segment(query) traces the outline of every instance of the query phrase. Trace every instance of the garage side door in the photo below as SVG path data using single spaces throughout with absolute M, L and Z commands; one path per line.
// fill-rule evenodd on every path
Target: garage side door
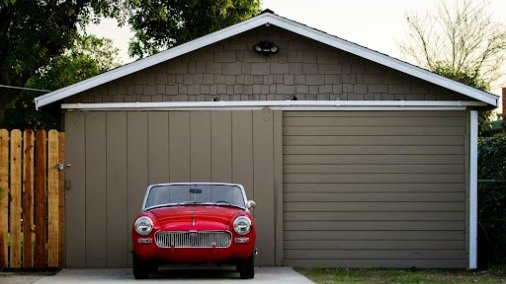
M 285 112 L 283 116 L 284 228 L 284 264 L 293 266 L 398 267 L 466 267 L 466 221 L 465 217 L 466 159 L 466 112 Z

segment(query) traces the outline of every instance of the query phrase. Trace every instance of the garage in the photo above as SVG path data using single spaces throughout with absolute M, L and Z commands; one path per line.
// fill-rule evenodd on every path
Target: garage
M 381 262 L 384 267 L 436 266 L 449 267 L 464 267 L 466 262 L 465 225 L 466 173 L 465 169 L 467 130 L 466 112 L 284 112 L 283 117 L 284 189 L 284 263 L 292 266 L 367 267 Z
M 66 138 L 66 189 L 66 267 L 129 267 L 131 263 L 129 235 L 132 219 L 139 210 L 146 187 L 153 182 L 212 181 L 243 183 L 249 197 L 258 203 L 254 213 L 257 226 L 258 265 L 287 265 L 303 267 L 405 267 L 476 268 L 477 192 L 477 139 L 478 111 L 497 106 L 497 97 L 432 73 L 404 62 L 277 15 L 268 11 L 251 19 L 37 98 L 35 102 L 38 109 L 55 103 L 61 107 Z M 256 53 L 252 46 L 267 41 L 280 47 L 275 54 Z

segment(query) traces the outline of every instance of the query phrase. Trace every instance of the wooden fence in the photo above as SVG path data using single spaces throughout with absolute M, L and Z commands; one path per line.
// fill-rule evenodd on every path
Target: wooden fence
M 17 130 L 8 131 L 0 128 L 0 269 L 58 268 L 63 266 L 64 254 L 64 178 L 63 174 L 64 152 L 64 134 L 54 130 L 23 131 Z

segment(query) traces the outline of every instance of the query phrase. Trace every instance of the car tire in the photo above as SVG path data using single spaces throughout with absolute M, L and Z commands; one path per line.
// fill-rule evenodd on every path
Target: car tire
M 254 254 L 253 254 L 245 260 L 238 264 L 238 269 L 240 274 L 240 278 L 243 279 L 250 279 L 254 278 L 254 273 L 255 275 L 254 268 Z
M 147 263 L 145 262 L 144 262 L 134 255 L 133 256 L 133 274 L 135 279 L 148 279 L 149 273 L 149 267 Z

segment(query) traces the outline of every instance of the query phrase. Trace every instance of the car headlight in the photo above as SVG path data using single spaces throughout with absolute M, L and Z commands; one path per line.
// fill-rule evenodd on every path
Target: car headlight
M 141 235 L 147 235 L 151 232 L 153 228 L 153 224 L 152 220 L 149 217 L 143 216 L 141 217 L 140 217 L 135 221 L 134 226 L 136 232 Z
M 235 232 L 240 235 L 245 235 L 249 233 L 251 229 L 251 221 L 248 217 L 244 216 L 240 216 L 235 219 L 233 224 Z

